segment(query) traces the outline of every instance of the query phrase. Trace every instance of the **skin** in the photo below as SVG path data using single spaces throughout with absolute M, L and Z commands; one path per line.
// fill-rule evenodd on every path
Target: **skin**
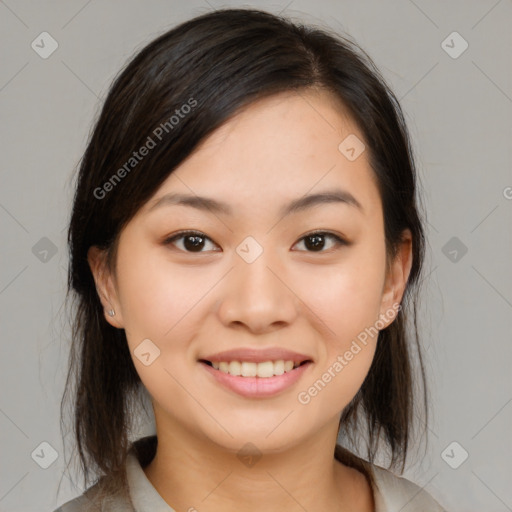
M 158 439 L 157 455 L 143 471 L 164 500 L 178 511 L 197 510 L 203 512 L 307 510 L 374 511 L 373 492 L 362 474 L 337 462 L 333 456 L 340 414 L 357 392 L 370 368 L 378 337 L 370 338 L 366 346 L 307 404 L 298 403 L 297 394 L 308 389 L 346 351 L 361 332 L 386 316 L 381 329 L 392 323 L 393 305 L 400 304 L 412 263 L 411 240 L 409 231 L 387 274 L 382 204 L 365 151 L 354 161 L 349 161 L 337 147 L 350 134 L 365 139 L 335 98 L 324 91 L 310 90 L 299 93 L 283 93 L 253 103 L 207 138 L 186 161 L 176 169 L 124 229 L 120 237 L 116 273 L 107 271 L 103 253 L 94 247 L 89 250 L 89 261 L 108 323 L 125 331 L 135 367 L 152 398 Z M 313 362 L 296 384 L 275 396 L 257 399 L 242 397 L 216 383 L 197 360 L 201 356 L 233 348 L 258 348 L 278 346 L 309 355 Z M 277 212 L 290 200 L 332 188 L 348 190 L 363 206 L 363 211 L 345 203 L 325 203 L 283 217 Z M 169 191 L 205 196 L 229 203 L 235 214 L 231 216 L 174 204 L 150 210 L 152 204 Z M 340 246 L 328 236 L 317 251 L 302 237 L 314 230 L 331 231 L 352 243 Z M 164 239 L 184 229 L 198 230 L 208 237 L 196 253 L 186 237 L 165 245 Z M 249 235 L 263 248 L 263 253 L 251 264 L 240 257 L 235 249 Z M 132 352 L 148 337 L 160 349 L 160 355 L 147 367 Z M 250 468 L 241 462 L 236 453 L 250 441 L 263 456 Z M 113 318 L 105 313 L 112 307 L 116 310 Z

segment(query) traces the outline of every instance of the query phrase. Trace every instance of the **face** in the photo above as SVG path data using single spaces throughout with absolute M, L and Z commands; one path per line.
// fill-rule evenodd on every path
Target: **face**
M 115 308 L 115 317 L 104 316 L 114 327 L 124 328 L 135 367 L 153 400 L 157 429 L 179 431 L 236 451 L 249 440 L 262 451 L 286 449 L 313 436 L 329 424 L 338 423 L 341 412 L 358 391 L 370 367 L 376 347 L 378 330 L 392 323 L 410 270 L 410 243 L 406 243 L 387 274 L 382 204 L 365 151 L 350 160 L 338 147 L 348 135 L 364 138 L 333 97 L 324 92 L 310 91 L 301 95 L 286 93 L 256 102 L 214 132 L 165 182 L 120 234 L 115 275 L 104 273 L 102 254 L 92 248 L 88 257 L 105 309 Z M 165 195 L 182 194 L 196 201 L 182 203 Z M 197 200 L 197 196 L 211 198 L 222 206 Z M 304 201 L 308 196 L 328 193 L 315 199 Z M 223 369 L 235 374 L 243 370 L 245 376 L 226 374 Z M 292 361 L 298 368 L 277 361 Z

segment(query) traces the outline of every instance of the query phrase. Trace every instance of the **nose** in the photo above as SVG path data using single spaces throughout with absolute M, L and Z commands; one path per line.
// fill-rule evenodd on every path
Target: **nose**
M 281 328 L 292 323 L 296 317 L 300 302 L 293 290 L 292 284 L 287 282 L 286 273 L 276 259 L 267 257 L 268 251 L 264 251 L 256 260 L 249 264 L 241 258 L 226 277 L 221 292 L 221 296 L 218 314 L 223 324 L 228 327 L 244 328 L 253 333 L 265 333 Z

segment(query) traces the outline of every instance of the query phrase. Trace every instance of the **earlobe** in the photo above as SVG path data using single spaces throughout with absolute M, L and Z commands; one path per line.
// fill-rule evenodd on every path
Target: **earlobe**
M 112 282 L 112 278 L 107 268 L 105 258 L 106 252 L 100 249 L 96 246 L 91 246 L 88 251 L 87 258 L 96 286 L 97 292 L 104 309 L 106 319 L 108 323 L 117 328 L 123 328 L 120 312 L 120 308 L 118 304 L 116 292 Z

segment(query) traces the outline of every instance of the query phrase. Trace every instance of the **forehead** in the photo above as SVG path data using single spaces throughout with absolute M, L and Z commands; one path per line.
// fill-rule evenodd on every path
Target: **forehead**
M 148 210 L 164 193 L 176 192 L 220 198 L 237 209 L 272 208 L 273 203 L 283 203 L 301 196 L 335 188 L 346 190 L 355 196 L 369 214 L 381 204 L 373 172 L 369 165 L 367 151 L 363 151 L 355 160 L 350 161 L 340 149 L 340 144 L 349 137 L 356 137 L 363 144 L 363 136 L 338 99 L 326 91 L 308 90 L 306 91 L 281 93 L 255 102 L 242 109 L 206 138 L 182 164 L 168 178 L 147 206 Z

